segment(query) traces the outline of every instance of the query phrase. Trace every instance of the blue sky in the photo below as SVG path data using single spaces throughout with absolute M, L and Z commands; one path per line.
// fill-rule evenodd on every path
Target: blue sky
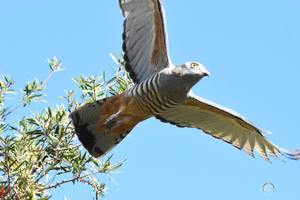
M 190 0 L 186 3 L 175 0 L 163 0 L 166 14 L 171 61 L 176 65 L 191 61 L 197 61 L 203 64 L 210 73 L 211 77 L 202 79 L 193 89 L 194 93 L 238 112 L 258 126 L 273 133 L 266 136 L 280 147 L 288 149 L 300 148 L 300 125 L 299 121 L 300 103 L 300 2 L 296 0 L 280 1 L 276 0 L 252 1 L 248 0 L 232 1 L 214 0 L 208 1 Z M 256 159 L 219 140 L 214 139 L 195 129 L 181 128 L 161 123 L 153 118 L 139 124 L 123 142 L 113 150 L 113 163 L 128 159 L 120 169 L 125 173 L 112 175 L 118 186 L 105 175 L 96 176 L 101 181 L 106 182 L 109 189 L 105 199 L 264 199 L 298 199 L 300 179 L 299 170 L 300 162 L 284 159 L 286 163 L 271 158 L 272 165 L 255 154 Z M 26 82 L 35 78 L 43 81 L 50 72 L 46 59 L 55 56 L 63 63 L 64 71 L 55 74 L 48 82 L 46 91 L 48 104 L 37 104 L 33 107 L 39 111 L 49 105 L 54 105 L 58 102 L 55 98 L 64 94 L 64 90 L 70 90 L 77 87 L 71 79 L 75 76 L 101 76 L 103 71 L 112 76 L 109 65 L 116 67 L 108 53 L 116 52 L 120 56 L 122 42 L 121 37 L 123 20 L 116 0 L 104 1 L 60 1 L 0 1 L 0 70 L 17 80 L 16 88 L 23 87 Z M 53 199 L 62 200 L 64 196 L 73 200 L 94 198 L 90 187 L 80 184 L 76 186 L 70 184 L 49 192 L 54 194 Z M 259 190 L 267 182 L 273 183 L 276 188 L 274 193 L 269 197 Z M 17 116 L 30 116 L 30 111 L 19 109 Z

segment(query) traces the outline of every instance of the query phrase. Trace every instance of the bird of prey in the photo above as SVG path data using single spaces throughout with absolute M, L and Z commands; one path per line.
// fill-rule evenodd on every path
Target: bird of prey
M 173 65 L 169 56 L 166 23 L 164 9 L 161 0 L 118 0 L 122 15 L 125 19 L 122 37 L 125 66 L 126 70 L 135 84 L 134 87 L 120 94 L 88 104 L 72 112 L 69 116 L 72 120 L 77 136 L 83 145 L 94 158 L 101 158 L 123 140 L 127 135 L 138 123 L 151 117 L 181 127 L 194 127 L 215 138 L 220 139 L 253 156 L 253 149 L 255 149 L 261 157 L 270 162 L 268 155 L 278 159 L 277 154 L 296 160 L 300 160 L 300 150 L 286 150 L 278 147 L 263 135 L 266 131 L 258 127 L 236 112 L 197 96 L 191 91 L 192 87 L 204 77 L 210 75 L 203 65 L 197 62 L 190 62 L 177 66 Z

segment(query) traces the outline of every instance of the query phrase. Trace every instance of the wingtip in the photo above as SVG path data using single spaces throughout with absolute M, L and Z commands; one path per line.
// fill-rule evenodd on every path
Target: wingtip
M 283 152 L 283 153 L 285 157 L 290 159 L 293 160 L 300 160 L 300 149 L 288 150 L 280 148 L 280 151 Z

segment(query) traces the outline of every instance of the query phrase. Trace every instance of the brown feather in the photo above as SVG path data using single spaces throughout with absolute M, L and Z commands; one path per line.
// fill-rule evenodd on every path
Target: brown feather
M 138 109 L 138 107 L 137 103 L 139 98 L 136 98 L 126 97 L 125 93 L 121 93 L 121 94 L 113 96 L 100 108 L 100 113 L 101 113 L 99 121 L 97 123 L 96 128 L 97 132 L 102 133 L 107 131 L 103 125 L 107 119 L 108 118 L 112 115 L 120 111 L 122 111 L 121 112 L 117 118 L 117 121 L 121 120 L 125 118 L 125 121 L 117 127 L 106 133 L 108 135 L 115 135 L 132 130 L 136 124 L 137 125 L 140 122 L 152 116 L 150 113 L 140 112 L 142 111 Z
M 164 30 L 162 18 L 160 9 L 157 1 L 155 0 L 151 0 L 153 7 L 151 7 L 151 11 L 153 10 L 154 13 L 152 18 L 155 28 L 155 33 L 154 48 L 152 52 L 151 62 L 156 66 L 159 66 L 161 58 L 166 56 L 167 55 L 166 51 L 166 47 L 165 44 L 166 44 L 164 36 Z

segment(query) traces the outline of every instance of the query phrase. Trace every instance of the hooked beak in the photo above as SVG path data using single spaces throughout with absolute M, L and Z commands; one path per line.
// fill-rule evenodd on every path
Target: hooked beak
M 205 71 L 203 72 L 203 76 L 208 76 L 209 78 L 210 74 L 205 68 Z

